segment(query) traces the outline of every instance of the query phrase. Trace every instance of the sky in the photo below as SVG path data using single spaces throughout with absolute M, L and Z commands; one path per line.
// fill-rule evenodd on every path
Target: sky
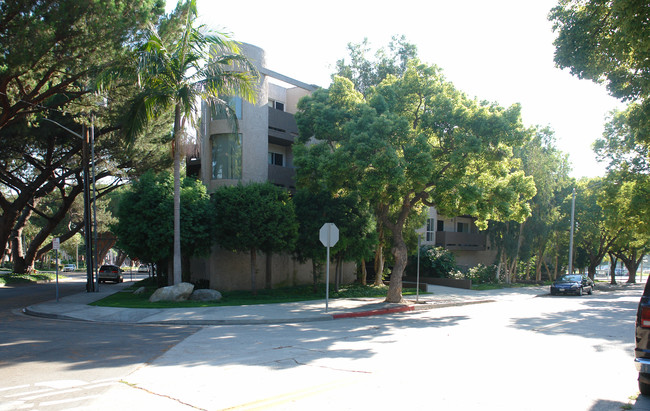
M 550 126 L 555 132 L 557 148 L 568 154 L 573 167 L 572 176 L 576 177 L 604 175 L 605 165 L 596 161 L 591 145 L 602 133 L 607 114 L 613 109 L 625 107 L 619 101 L 609 96 L 604 86 L 572 76 L 569 71 L 555 68 L 552 23 L 546 19 L 549 12 L 558 0 L 407 0 L 341 1 L 313 2 L 302 0 L 227 2 L 212 0 L 197 0 L 199 21 L 212 29 L 230 34 L 234 40 L 252 44 L 265 49 L 267 68 L 306 83 L 328 87 L 337 60 L 348 57 L 347 43 L 360 43 L 366 37 L 374 48 L 387 46 L 393 35 L 405 36 L 407 41 L 416 45 L 421 61 L 442 67 L 444 76 L 468 96 L 497 103 L 505 107 L 519 102 L 522 107 L 522 118 L 526 126 Z M 176 0 L 167 0 L 168 10 L 175 6 Z

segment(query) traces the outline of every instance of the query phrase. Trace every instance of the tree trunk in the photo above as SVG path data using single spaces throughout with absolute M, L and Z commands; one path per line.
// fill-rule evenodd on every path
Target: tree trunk
M 268 289 L 272 289 L 272 259 L 273 255 L 272 252 L 267 252 L 266 255 L 266 263 L 265 284 L 265 288 Z
M 616 267 L 618 261 L 616 257 L 613 253 L 608 253 L 610 257 L 610 275 L 611 281 L 610 279 L 610 284 L 615 285 L 617 284 L 615 279 Z
M 365 259 L 362 259 L 361 262 L 361 275 L 360 282 L 363 286 L 367 285 L 367 275 L 366 264 Z
M 251 290 L 253 295 L 257 295 L 256 282 L 256 250 L 255 248 L 251 248 L 250 252 L 251 260 Z
M 383 253 L 383 249 L 384 233 L 383 228 L 380 223 L 378 228 L 379 234 L 379 239 L 375 253 L 375 262 L 374 260 L 375 276 L 374 285 L 379 286 L 383 285 L 384 258 Z
M 402 297 L 402 278 L 407 262 L 407 248 L 401 232 L 401 227 L 392 230 L 393 238 L 393 244 L 392 253 L 394 257 L 394 266 L 390 278 L 390 282 L 387 296 L 385 301 L 389 303 L 401 303 L 404 301 Z
M 319 276 L 320 278 L 320 265 L 316 262 L 317 261 L 312 259 L 312 266 L 313 286 L 313 290 L 315 294 L 318 290 L 318 285 L 317 287 Z
M 182 270 L 181 263 L 180 219 L 180 180 L 181 146 L 181 107 L 177 103 L 175 108 L 174 129 L 174 145 L 173 149 L 174 165 L 174 207 L 174 221 L 173 225 L 174 229 L 173 236 L 173 284 L 177 284 L 181 282 L 181 274 Z

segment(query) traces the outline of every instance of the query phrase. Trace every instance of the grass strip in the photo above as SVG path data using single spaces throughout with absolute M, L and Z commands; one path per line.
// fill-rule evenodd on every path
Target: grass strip
M 171 302 L 149 302 L 149 298 L 157 288 L 151 284 L 150 279 L 145 279 L 120 292 L 113 294 L 91 304 L 97 306 L 132 308 L 171 308 L 194 307 L 232 306 L 283 303 L 325 299 L 325 290 L 324 285 L 319 285 L 315 292 L 312 285 L 279 288 L 270 290 L 264 289 L 259 290 L 254 296 L 250 291 L 236 291 L 222 292 L 223 300 L 210 302 L 193 301 Z M 343 287 L 337 292 L 330 288 L 330 299 L 343 298 L 379 298 L 386 297 L 388 286 L 353 285 Z M 403 295 L 415 295 L 416 289 L 403 289 Z M 145 287 L 145 292 L 140 294 L 134 294 L 134 291 L 141 287 Z
M 25 284 L 35 283 L 39 281 L 54 281 L 56 278 L 56 274 L 48 272 L 35 272 L 30 274 L 4 273 L 0 274 L 0 284 L 8 285 Z M 59 279 L 64 278 L 59 273 Z

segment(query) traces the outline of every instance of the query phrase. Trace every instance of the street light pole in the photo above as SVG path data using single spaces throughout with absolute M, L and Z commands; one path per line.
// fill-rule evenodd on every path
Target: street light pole
M 91 155 L 92 171 L 93 209 L 93 233 L 94 257 L 93 261 L 95 284 L 94 290 L 97 292 L 99 291 L 98 267 L 99 263 L 98 258 L 98 238 L 97 219 L 96 215 L 97 211 L 96 183 L 95 179 L 96 175 L 95 168 L 94 134 L 94 115 L 91 114 L 91 128 L 90 141 Z
M 82 141 L 82 156 L 84 180 L 84 228 L 86 243 L 86 271 L 87 275 L 86 292 L 94 292 L 94 269 L 92 246 L 92 227 L 90 219 L 91 218 L 90 199 L 89 158 L 89 132 L 85 125 L 83 125 L 82 132 L 83 136 Z
M 42 119 L 54 124 L 82 140 L 82 154 L 84 194 L 84 229 L 86 248 L 86 267 L 87 279 L 86 288 L 87 292 L 95 291 L 93 278 L 92 235 L 90 220 L 91 213 L 90 212 L 89 175 L 88 165 L 89 155 L 88 151 L 89 141 L 88 131 L 85 125 L 82 125 L 82 135 L 75 132 L 55 121 L 47 118 Z M 93 156 L 93 169 L 94 167 L 94 154 Z

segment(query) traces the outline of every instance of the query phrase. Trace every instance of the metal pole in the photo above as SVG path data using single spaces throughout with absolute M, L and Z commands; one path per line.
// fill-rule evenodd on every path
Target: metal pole
M 95 281 L 95 291 L 99 293 L 98 265 L 98 250 L 97 227 L 97 220 L 96 213 L 97 209 L 96 200 L 96 192 L 95 169 L 94 135 L 94 115 L 91 115 L 91 128 L 90 141 L 91 153 L 92 175 L 93 206 L 93 243 L 94 249 L 93 270 Z
M 418 234 L 418 241 L 417 248 L 418 246 L 417 255 L 417 264 L 416 285 L 416 303 L 420 302 L 419 301 L 419 287 L 420 267 L 420 251 L 421 245 L 420 247 L 421 240 L 421 236 L 419 232 Z
M 574 187 L 572 194 L 572 198 L 571 221 L 570 236 L 569 259 L 569 270 L 568 274 L 572 274 L 573 270 L 573 260 L 572 262 L 573 254 L 574 221 L 575 207 L 575 189 Z
M 330 259 L 330 249 L 329 245 L 328 246 L 327 247 L 327 252 L 326 273 L 326 314 L 328 311 L 329 288 L 329 281 Z M 328 245 L 329 244 L 329 243 L 330 237 L 329 226 L 328 228 Z
M 58 254 L 58 249 L 55 250 L 56 270 L 56 301 L 58 304 L 59 300 L 59 282 L 58 275 L 59 271 Z
M 83 137 L 82 142 L 83 146 L 82 150 L 84 179 L 84 227 L 86 251 L 86 269 L 87 279 L 86 288 L 87 292 L 94 292 L 93 266 L 92 241 L 92 231 L 90 219 L 91 215 L 90 205 L 89 168 L 88 162 L 89 158 L 89 139 L 88 130 L 84 124 L 82 133 Z

